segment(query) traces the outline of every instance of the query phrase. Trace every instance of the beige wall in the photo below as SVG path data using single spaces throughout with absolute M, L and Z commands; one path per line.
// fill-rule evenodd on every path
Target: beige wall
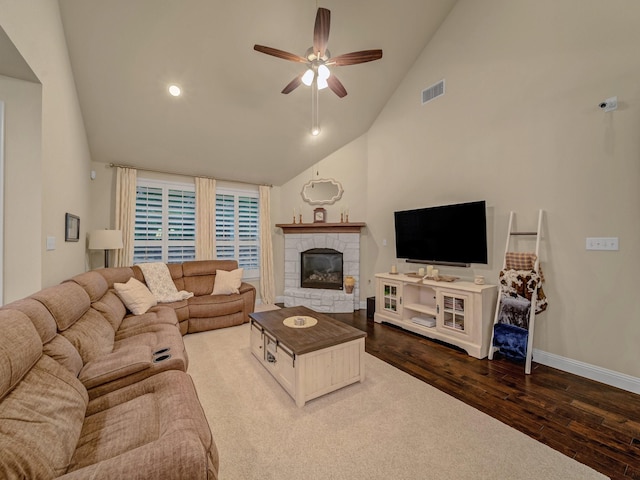
M 42 227 L 41 206 L 42 202 L 41 145 L 39 141 L 32 141 L 41 137 L 41 85 L 6 77 L 0 76 L 0 100 L 5 103 L 4 198 L 4 206 L 3 299 L 5 303 L 31 294 L 39 289 L 41 284 L 41 249 Z
M 6 251 L 5 257 L 42 259 L 38 280 L 41 286 L 53 285 L 85 269 L 85 240 L 86 225 L 89 218 L 89 177 L 90 163 L 85 131 L 76 94 L 57 2 L 49 0 L 1 0 L 0 5 L 0 24 L 42 84 L 41 137 L 33 137 L 33 131 L 17 133 L 25 136 L 18 141 L 30 141 L 40 145 L 42 153 L 41 165 L 29 173 L 42 191 L 41 206 L 31 206 L 26 214 L 34 219 L 39 218 L 42 222 L 39 232 L 37 250 L 30 240 L 14 244 L 11 251 Z M 64 242 L 64 220 L 66 212 L 78 215 L 81 220 L 80 242 Z M 56 250 L 45 252 L 45 239 L 47 235 L 56 236 Z M 12 142 L 13 138 L 6 138 L 7 143 Z M 28 289 L 34 286 L 31 281 Z
M 364 265 L 370 266 L 369 277 L 376 271 L 386 271 L 395 260 L 393 220 L 394 210 L 482 199 L 488 201 L 490 254 L 489 265 L 474 265 L 469 269 L 443 269 L 447 273 L 469 278 L 479 272 L 496 282 L 503 256 L 509 210 L 517 211 L 519 228 L 532 229 L 539 208 L 546 210 L 542 256 L 549 307 L 536 324 L 534 347 L 543 351 L 639 378 L 640 306 L 634 299 L 640 255 L 634 245 L 640 244 L 640 59 L 636 53 L 640 40 L 640 3 L 633 0 L 540 0 L 460 0 L 432 41 L 428 45 L 367 134 L 367 165 L 360 168 L 367 175 L 364 219 L 370 238 Z M 608 236 L 620 238 L 619 252 L 585 251 L 585 237 Z M 422 107 L 420 91 L 445 77 L 447 94 Z M 617 94 L 621 106 L 613 113 L 604 113 L 597 106 L 601 100 Z M 283 186 L 280 202 L 286 206 L 302 180 L 297 178 Z M 339 158 L 350 146 L 333 155 Z M 416 266 L 399 263 L 406 270 Z
M 304 171 L 282 186 L 274 189 L 272 215 L 274 219 L 273 224 L 292 222 L 293 207 L 298 212 L 302 211 L 304 224 L 313 222 L 313 210 L 320 205 L 311 205 L 303 201 L 301 194 L 303 186 L 312 180 L 323 178 L 332 178 L 342 184 L 344 192 L 340 200 L 332 205 L 321 205 L 327 212 L 327 222 L 339 222 L 341 209 L 349 209 L 349 220 L 353 222 L 366 222 L 368 208 L 366 200 L 367 190 L 367 145 L 366 136 L 362 136 L 313 167 Z M 284 237 L 281 228 L 274 228 L 274 264 L 276 287 L 276 294 L 282 297 L 284 289 Z M 371 258 L 370 249 L 375 246 L 371 244 L 368 229 L 362 230 L 361 259 Z M 365 299 L 368 289 L 366 284 L 360 286 L 361 297 Z M 362 279 L 367 279 L 368 265 L 365 265 L 361 275 Z

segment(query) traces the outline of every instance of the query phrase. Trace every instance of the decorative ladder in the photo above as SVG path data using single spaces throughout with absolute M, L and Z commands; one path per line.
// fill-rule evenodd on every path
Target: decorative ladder
M 515 236 L 535 236 L 535 252 L 536 258 L 534 267 L 534 271 L 539 274 L 540 270 L 539 265 L 539 252 L 541 232 L 543 216 L 544 211 L 539 209 L 537 231 L 513 231 L 513 223 L 515 216 L 515 212 L 511 211 L 509 217 L 508 230 L 506 242 L 505 253 L 503 261 L 503 270 L 507 269 L 507 254 L 509 250 L 511 238 Z M 531 368 L 535 319 L 536 311 L 536 306 L 539 282 L 537 283 L 532 294 L 529 316 L 526 357 L 525 362 L 525 374 L 531 374 Z M 488 357 L 492 361 L 493 354 L 500 349 L 494 346 L 494 338 L 495 326 L 498 322 L 502 293 L 499 291 L 496 305 L 490 347 Z

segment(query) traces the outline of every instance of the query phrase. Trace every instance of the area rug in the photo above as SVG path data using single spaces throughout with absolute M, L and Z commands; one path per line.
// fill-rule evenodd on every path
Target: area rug
M 256 303 L 254 312 L 262 312 L 267 311 L 276 310 L 280 309 L 280 307 L 274 304 L 257 304 Z
M 188 371 L 193 378 L 220 454 L 220 480 L 381 479 L 387 480 L 446 479 L 571 479 L 582 480 L 607 478 L 599 473 L 370 355 L 365 353 L 365 380 L 313 400 L 300 409 L 249 351 L 249 324 L 189 335 L 184 338 L 190 361 Z

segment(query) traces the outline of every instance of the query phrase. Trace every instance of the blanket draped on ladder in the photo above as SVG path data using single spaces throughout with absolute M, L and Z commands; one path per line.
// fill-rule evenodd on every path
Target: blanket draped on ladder
M 529 323 L 532 300 L 535 293 L 535 314 L 542 313 L 547 307 L 547 300 L 541 285 L 544 279 L 541 268 L 534 270 L 537 257 L 532 253 L 508 252 L 505 257 L 505 269 L 501 270 L 499 277 L 501 298 L 498 316 L 498 322 L 494 326 L 494 338 L 493 345 L 508 358 L 525 361 L 526 357 L 529 329 Z

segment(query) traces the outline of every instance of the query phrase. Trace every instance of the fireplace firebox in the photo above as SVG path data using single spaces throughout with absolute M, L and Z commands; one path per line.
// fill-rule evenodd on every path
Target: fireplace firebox
M 336 250 L 328 248 L 314 248 L 301 252 L 301 273 L 300 284 L 301 288 L 309 288 L 343 290 L 343 254 Z

